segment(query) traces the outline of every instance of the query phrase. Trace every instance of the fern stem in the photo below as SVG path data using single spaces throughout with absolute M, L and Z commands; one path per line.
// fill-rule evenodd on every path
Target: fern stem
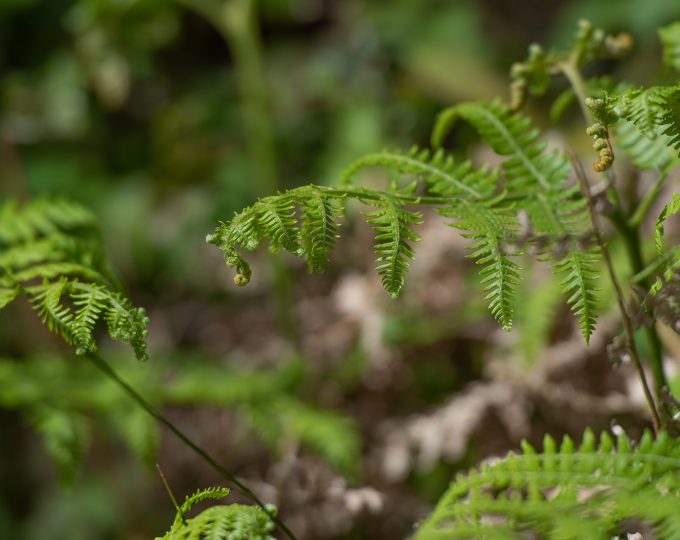
M 225 480 L 235 486 L 237 490 L 249 500 L 261 508 L 276 524 L 290 540 L 297 540 L 293 532 L 283 523 L 279 517 L 267 510 L 263 501 L 249 488 L 237 479 L 235 475 L 224 468 L 204 450 L 192 440 L 118 375 L 114 369 L 99 355 L 89 352 L 84 355 L 101 371 L 118 386 L 146 412 L 167 428 L 221 476 Z
M 645 195 L 632 216 L 629 220 L 629 227 L 636 228 L 640 226 L 647 215 L 651 207 L 657 199 L 668 176 L 668 171 L 663 171 L 658 177 Z
M 557 66 L 558 68 L 568 80 L 575 94 L 582 113 L 586 121 L 587 125 L 591 125 L 593 122 L 592 112 L 586 107 L 585 102 L 587 96 L 585 83 L 578 67 L 578 57 L 572 56 L 569 60 L 561 62 Z
M 175 497 L 159 464 L 157 462 L 156 467 L 158 471 L 162 482 L 175 509 L 181 520 L 183 525 L 187 525 L 185 517 Z
M 609 217 L 624 242 L 633 275 L 639 274 L 646 268 L 642 256 L 640 246 L 639 227 L 633 227 L 622 212 L 619 206 L 615 206 L 614 210 Z M 661 395 L 662 388 L 668 385 L 663 365 L 663 354 L 661 342 L 653 325 L 644 326 L 644 331 L 650 350 L 649 361 L 653 374 L 655 390 L 658 399 Z M 649 281 L 645 279 L 638 282 L 643 288 L 649 289 Z
M 615 293 L 620 313 L 623 321 L 627 344 L 640 379 L 645 397 L 651 412 L 655 432 L 658 433 L 661 427 L 661 422 L 658 410 L 647 380 L 634 337 L 633 325 L 625 306 L 625 299 L 620 284 L 616 275 L 609 251 L 599 227 L 598 218 L 588 180 L 580 162 L 574 160 L 574 168 L 582 191 L 587 203 L 594 235 L 602 253 Z

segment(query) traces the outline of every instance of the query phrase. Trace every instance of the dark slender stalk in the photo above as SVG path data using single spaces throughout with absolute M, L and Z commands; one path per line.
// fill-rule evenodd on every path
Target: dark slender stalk
M 143 409 L 150 415 L 167 428 L 202 459 L 249 500 L 258 506 L 268 515 L 290 540 L 296 540 L 295 534 L 276 516 L 269 512 L 265 505 L 253 491 L 237 479 L 235 475 L 224 468 L 202 448 L 194 442 L 117 374 L 109 364 L 99 355 L 95 353 L 86 353 L 86 357 L 111 380 L 117 385 Z
M 184 525 L 186 525 L 186 521 L 183 513 L 172 491 L 162 470 L 158 464 L 155 465 L 159 473 L 161 480 L 172 503 L 176 510 L 177 514 L 179 514 L 181 520 Z
M 647 380 L 634 337 L 632 321 L 626 309 L 624 296 L 615 271 L 608 248 L 605 242 L 599 226 L 598 218 L 588 180 L 580 162 L 573 160 L 574 168 L 583 194 L 587 202 L 594 234 L 603 256 L 615 293 L 624 328 L 628 348 L 639 376 L 643 389 L 644 394 L 651 412 L 654 428 L 657 433 L 661 427 L 661 422 L 658 410 Z
M 643 271 L 645 267 L 640 248 L 639 228 L 631 225 L 619 207 L 615 207 L 614 211 L 608 216 L 617 230 L 624 243 L 633 275 L 637 274 Z M 650 349 L 649 362 L 652 369 L 655 391 L 657 398 L 661 397 L 661 389 L 668 385 L 663 366 L 663 354 L 661 342 L 654 326 L 650 325 L 643 328 Z M 648 291 L 650 285 L 647 279 L 639 281 L 639 285 Z

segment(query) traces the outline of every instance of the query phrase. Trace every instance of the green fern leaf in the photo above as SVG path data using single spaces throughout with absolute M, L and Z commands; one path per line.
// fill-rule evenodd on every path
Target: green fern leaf
M 79 465 L 89 445 L 89 430 L 84 417 L 74 411 L 52 407 L 41 404 L 29 411 L 29 416 L 34 427 L 44 440 L 45 448 L 56 464 L 62 481 L 71 482 Z
M 664 207 L 656 222 L 655 231 L 655 243 L 660 257 L 664 252 L 663 247 L 664 223 L 668 218 L 677 213 L 680 209 L 680 194 L 673 192 L 671 201 Z
M 515 200 L 518 208 L 527 211 L 534 233 L 548 240 L 547 247 L 542 250 L 544 258 L 552 260 L 554 269 L 562 278 L 564 293 L 587 343 L 594 328 L 597 309 L 594 280 L 597 275 L 598 251 L 593 247 L 585 249 L 580 240 L 588 231 L 588 219 L 583 200 L 578 195 L 578 187 L 564 188 L 570 167 L 567 159 L 555 151 L 546 151 L 546 143 L 539 141 L 539 132 L 532 128 L 528 117 L 513 112 L 498 102 L 487 103 L 465 103 L 446 110 L 439 117 L 432 136 L 434 146 L 440 145 L 448 132 L 460 118 L 468 122 L 479 132 L 482 139 L 491 146 L 496 153 L 507 158 L 501 163 L 507 178 L 506 188 L 509 197 Z
M 380 202 L 382 206 L 374 211 L 364 213 L 369 218 L 368 223 L 372 225 L 376 233 L 374 250 L 378 257 L 376 270 L 386 291 L 396 298 L 401 291 L 410 262 L 414 257 L 414 253 L 410 243 L 418 241 L 419 237 L 410 226 L 422 223 L 422 214 L 408 210 L 396 201 L 388 197 L 384 197 Z
M 667 26 L 660 28 L 658 32 L 663 46 L 663 61 L 669 66 L 679 71 L 680 71 L 680 22 L 676 22 Z
M 104 261 L 94 217 L 80 206 L 63 201 L 38 200 L 21 207 L 9 200 L 0 207 L 0 308 L 4 307 L 20 294 L 25 295 L 50 329 L 60 334 L 66 341 L 74 346 L 79 354 L 96 351 L 94 332 L 97 320 L 102 317 L 106 320 L 111 338 L 130 342 L 138 359 L 146 359 L 146 325 L 148 321 L 143 310 L 133 308 L 130 302 L 117 292 Z
M 257 507 L 237 504 L 213 506 L 202 512 L 192 519 L 186 517 L 192 506 L 207 499 L 217 499 L 225 497 L 230 491 L 225 488 L 211 488 L 198 491 L 186 499 L 180 509 L 170 530 L 163 537 L 159 537 L 155 540 L 198 540 L 202 539 L 221 540 L 275 540 L 271 534 L 276 526 L 269 515 L 262 509 Z M 267 509 L 272 514 L 276 511 L 272 507 Z
M 485 167 L 475 172 L 468 161 L 458 166 L 452 157 L 440 150 L 432 154 L 428 149 L 413 147 L 406 153 L 385 151 L 365 156 L 361 158 L 348 167 L 343 173 L 341 183 L 345 185 L 350 185 L 361 170 L 367 167 L 380 166 L 399 173 L 412 175 L 424 180 L 438 192 L 446 191 L 449 195 L 457 194 L 469 198 L 480 199 L 492 196 L 497 189 L 498 175 L 490 174 Z
M 441 207 L 436 208 L 438 213 L 453 220 L 450 225 L 463 232 L 463 236 L 475 240 L 469 248 L 474 252 L 469 256 L 485 268 L 480 271 L 490 305 L 490 309 L 504 329 L 509 330 L 512 322 L 517 283 L 519 279 L 519 268 L 506 252 L 505 246 L 508 240 L 516 230 L 515 219 L 510 206 L 503 203 L 504 193 L 498 193 L 498 174 L 485 167 L 475 170 L 469 161 L 458 164 L 441 149 L 434 153 L 414 147 L 405 154 L 385 151 L 363 157 L 348 168 L 343 176 L 345 184 L 349 184 L 364 167 L 381 166 L 401 174 L 412 175 L 425 182 L 430 193 L 442 197 Z
M 525 442 L 522 455 L 509 454 L 506 458 L 456 478 L 431 515 L 418 529 L 414 540 L 482 538 L 524 538 L 528 535 L 547 538 L 609 540 L 612 536 L 624 533 L 623 526 L 627 520 L 634 520 L 653 529 L 657 538 L 680 539 L 680 514 L 676 511 L 680 497 L 680 446 L 663 432 L 655 439 L 647 431 L 635 449 L 623 434 L 615 440 L 604 432 L 597 446 L 592 432 L 586 431 L 581 445 L 577 450 L 567 436 L 559 447 L 551 437 L 546 436 L 541 454 Z
M 647 136 L 633 124 L 625 120 L 621 120 L 616 124 L 615 135 L 618 145 L 631 160 L 636 167 L 643 170 L 649 170 L 668 171 L 678 165 L 679 161 L 677 154 L 671 148 L 670 139 L 664 135 L 660 134 L 654 137 Z
M 339 218 L 344 210 L 340 200 L 328 196 L 312 186 L 302 203 L 303 212 L 302 229 L 302 238 L 305 253 L 310 271 L 317 272 L 322 272 L 328 262 L 328 256 L 333 247 L 338 236 Z
M 267 236 L 270 240 L 271 251 L 277 251 L 282 248 L 298 256 L 303 253 L 297 221 L 295 215 L 295 201 L 292 197 L 285 195 L 262 199 L 256 204 L 257 212 L 257 228 L 265 233 L 260 232 L 260 236 Z

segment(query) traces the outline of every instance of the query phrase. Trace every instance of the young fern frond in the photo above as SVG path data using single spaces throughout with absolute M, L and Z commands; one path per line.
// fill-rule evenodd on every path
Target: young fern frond
M 148 321 L 143 309 L 134 307 L 124 296 L 117 291 L 104 260 L 94 216 L 74 203 L 38 200 L 21 207 L 10 201 L 0 206 L 0 309 L 21 295 L 25 295 L 48 327 L 59 334 L 81 354 L 97 350 L 94 332 L 97 321 L 102 318 L 106 321 L 111 338 L 131 343 L 138 359 L 146 359 L 146 327 Z
M 523 538 L 528 535 L 546 538 L 609 540 L 612 536 L 625 533 L 625 521 L 634 520 L 640 528 L 650 527 L 657 538 L 680 539 L 680 515 L 677 511 L 677 498 L 680 494 L 680 445 L 663 431 L 655 438 L 647 431 L 636 446 L 623 434 L 614 439 L 607 433 L 602 434 L 598 446 L 592 431 L 586 430 L 582 444 L 577 449 L 570 437 L 565 437 L 559 447 L 551 436 L 546 436 L 541 454 L 525 442 L 521 456 L 512 453 L 503 459 L 457 477 L 432 513 L 418 529 L 413 540 L 497 538 Z
M 464 237 L 473 239 L 471 258 L 484 267 L 480 273 L 491 311 L 504 329 L 509 330 L 512 324 L 517 285 L 519 281 L 519 267 L 511 258 L 506 247 L 516 230 L 516 225 L 511 205 L 504 203 L 505 193 L 498 191 L 498 174 L 485 167 L 474 169 L 469 161 L 458 164 L 441 149 L 433 153 L 428 150 L 414 147 L 407 153 L 385 152 L 367 155 L 348 167 L 343 177 L 344 184 L 350 183 L 362 168 L 373 166 L 381 166 L 401 174 L 411 175 L 426 182 L 428 193 L 442 197 L 441 206 L 436 207 L 437 213 L 454 220 L 449 224 L 462 232 Z
M 294 249 L 293 254 L 306 257 L 311 271 L 322 271 L 337 235 L 337 221 L 347 199 L 355 199 L 376 209 L 365 214 L 376 232 L 377 270 L 384 288 L 393 296 L 399 295 L 410 263 L 414 255 L 412 243 L 419 239 L 411 227 L 421 222 L 421 214 L 405 207 L 420 204 L 433 205 L 442 216 L 452 218 L 451 225 L 461 231 L 464 237 L 472 239 L 470 256 L 483 266 L 481 272 L 491 311 L 505 329 L 511 327 L 519 269 L 506 247 L 517 229 L 511 205 L 505 202 L 505 193 L 498 190 L 498 174 L 485 168 L 476 169 L 468 162 L 458 164 L 441 150 L 433 154 L 426 150 L 414 148 L 404 153 L 386 151 L 365 156 L 347 168 L 343 176 L 344 188 L 326 188 L 312 185 L 294 189 L 280 195 L 263 199 L 234 217 L 229 223 L 220 225 L 208 241 L 217 245 L 224 251 L 227 264 L 237 268 L 236 284 L 246 284 L 251 271 L 238 249 L 255 249 L 261 239 L 276 233 L 260 222 L 260 204 L 273 205 L 277 197 L 284 197 L 287 205 L 292 200 L 301 209 L 302 224 L 298 233 L 290 233 L 301 238 L 302 250 Z M 395 185 L 383 190 L 354 186 L 353 181 L 365 167 L 380 166 L 402 175 L 413 176 L 423 181 L 426 194 L 422 196 L 411 195 L 417 184 L 413 183 L 399 190 Z M 294 215 L 288 206 L 288 215 Z
M 526 211 L 534 234 L 543 239 L 539 248 L 541 256 L 553 261 L 553 266 L 562 279 L 563 292 L 587 342 L 595 326 L 597 307 L 595 280 L 599 255 L 595 248 L 583 243 L 584 236 L 588 234 L 588 220 L 583 199 L 578 196 L 578 187 L 564 188 L 571 165 L 567 159 L 555 150 L 546 151 L 546 143 L 539 141 L 538 130 L 532 128 L 528 118 L 512 111 L 498 102 L 486 103 L 466 103 L 449 108 L 440 115 L 433 131 L 432 140 L 434 146 L 440 146 L 448 132 L 459 119 L 465 120 L 475 128 L 484 142 L 488 143 L 496 153 L 507 158 L 501 163 L 507 179 L 505 188 L 518 209 Z
M 191 519 L 185 516 L 195 504 L 208 499 L 219 499 L 227 496 L 230 490 L 225 488 L 209 488 L 204 490 L 200 490 L 188 497 L 180 508 L 170 529 L 165 535 L 155 540 L 198 540 L 202 539 L 221 540 L 274 540 L 272 533 L 275 526 L 270 516 L 275 514 L 275 509 L 268 507 L 269 515 L 262 509 L 258 507 L 236 504 L 212 506 Z

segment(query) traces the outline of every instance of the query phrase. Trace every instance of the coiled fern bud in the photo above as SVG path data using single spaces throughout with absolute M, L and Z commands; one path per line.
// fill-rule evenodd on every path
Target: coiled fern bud
M 594 139 L 593 147 L 598 153 L 598 160 L 592 166 L 595 171 L 602 172 L 610 168 L 614 161 L 614 153 L 610 142 L 608 126 L 612 121 L 612 116 L 608 113 L 607 100 L 603 99 L 589 97 L 585 99 L 585 104 L 593 113 L 596 122 L 586 129 L 586 133 Z

